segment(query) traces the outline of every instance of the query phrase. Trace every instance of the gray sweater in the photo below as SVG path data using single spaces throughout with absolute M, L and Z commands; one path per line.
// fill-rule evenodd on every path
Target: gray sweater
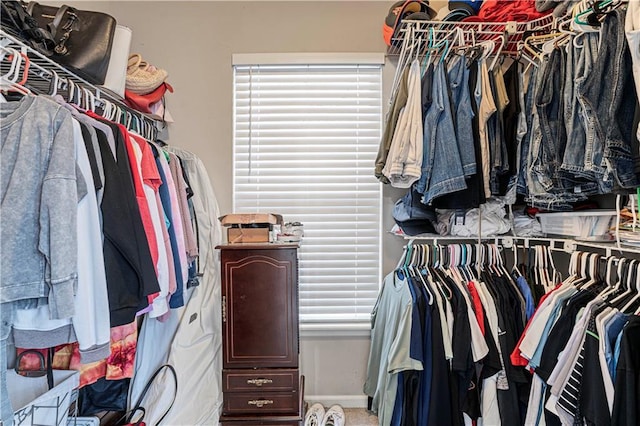
M 48 298 L 51 319 L 69 318 L 74 312 L 74 295 L 77 278 L 77 249 L 76 220 L 78 199 L 85 195 L 77 193 L 84 185 L 77 185 L 75 153 L 71 113 L 45 97 L 26 96 L 18 102 L 0 103 L 0 132 L 1 154 L 0 194 L 1 198 L 0 221 L 0 303 L 43 297 Z

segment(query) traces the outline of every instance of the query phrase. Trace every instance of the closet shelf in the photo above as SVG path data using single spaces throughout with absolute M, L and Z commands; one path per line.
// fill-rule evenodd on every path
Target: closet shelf
M 94 85 L 83 79 L 71 71 L 30 47 L 14 35 L 8 32 L 4 28 L 0 30 L 0 46 L 14 49 L 25 54 L 29 60 L 29 77 L 24 85 L 35 93 L 42 94 L 48 94 L 53 80 L 57 78 L 59 83 L 65 86 L 66 91 L 69 87 L 69 81 L 85 97 L 88 92 L 99 108 L 103 108 L 110 104 L 119 108 L 125 116 L 121 118 L 130 129 L 139 123 L 133 123 L 136 119 L 140 124 L 139 128 L 135 128 L 138 132 L 149 139 L 155 140 L 159 131 L 163 129 L 165 125 L 163 121 L 129 107 L 120 96 L 105 88 Z
M 479 42 L 491 40 L 495 42 L 496 46 L 495 52 L 512 55 L 518 54 L 520 42 L 525 38 L 525 34 L 533 34 L 548 33 L 554 26 L 555 21 L 551 14 L 531 21 L 523 22 L 510 21 L 506 22 L 455 22 L 412 20 L 404 20 L 398 32 L 398 36 L 392 39 L 391 45 L 387 50 L 387 56 L 400 56 L 412 42 L 417 41 L 420 52 L 429 38 L 440 43 L 447 38 L 452 41 L 458 33 L 462 39 L 458 41 L 463 45 L 471 46 Z

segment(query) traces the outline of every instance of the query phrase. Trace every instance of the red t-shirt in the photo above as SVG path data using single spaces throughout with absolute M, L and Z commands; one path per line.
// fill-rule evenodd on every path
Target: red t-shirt
M 485 335 L 485 328 L 484 313 L 482 305 L 481 300 L 478 293 L 474 283 L 470 280 L 467 285 L 471 296 L 474 310 L 477 321 L 483 336 Z
M 529 362 L 527 359 L 522 356 L 519 350 L 519 347 L 522 342 L 531 323 L 534 318 L 539 306 L 543 303 L 545 299 L 558 289 L 563 283 L 559 283 L 556 287 L 542 297 L 539 302 L 534 313 L 527 323 L 527 324 L 514 349 L 510 357 L 512 365 L 517 366 L 527 366 Z

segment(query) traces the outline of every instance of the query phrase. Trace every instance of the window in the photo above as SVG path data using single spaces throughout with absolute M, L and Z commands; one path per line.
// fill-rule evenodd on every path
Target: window
M 326 58 L 279 55 L 274 61 L 270 55 L 234 55 L 234 160 L 233 207 L 235 212 L 270 212 L 282 214 L 287 222 L 299 221 L 304 225 L 304 238 L 299 251 L 300 322 L 310 328 L 317 327 L 369 325 L 370 315 L 378 294 L 381 276 L 381 186 L 372 173 L 381 135 L 382 117 L 382 55 L 370 55 L 363 61 L 356 55 Z

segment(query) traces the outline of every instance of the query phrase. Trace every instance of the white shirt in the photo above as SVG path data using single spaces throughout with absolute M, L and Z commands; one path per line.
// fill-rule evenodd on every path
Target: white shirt
M 407 84 L 408 96 L 406 105 L 400 112 L 392 140 L 386 164 L 382 172 L 389 180 L 392 186 L 399 188 L 410 188 L 412 184 L 420 178 L 423 158 L 423 134 L 420 65 L 416 58 L 411 64 L 407 78 Z

